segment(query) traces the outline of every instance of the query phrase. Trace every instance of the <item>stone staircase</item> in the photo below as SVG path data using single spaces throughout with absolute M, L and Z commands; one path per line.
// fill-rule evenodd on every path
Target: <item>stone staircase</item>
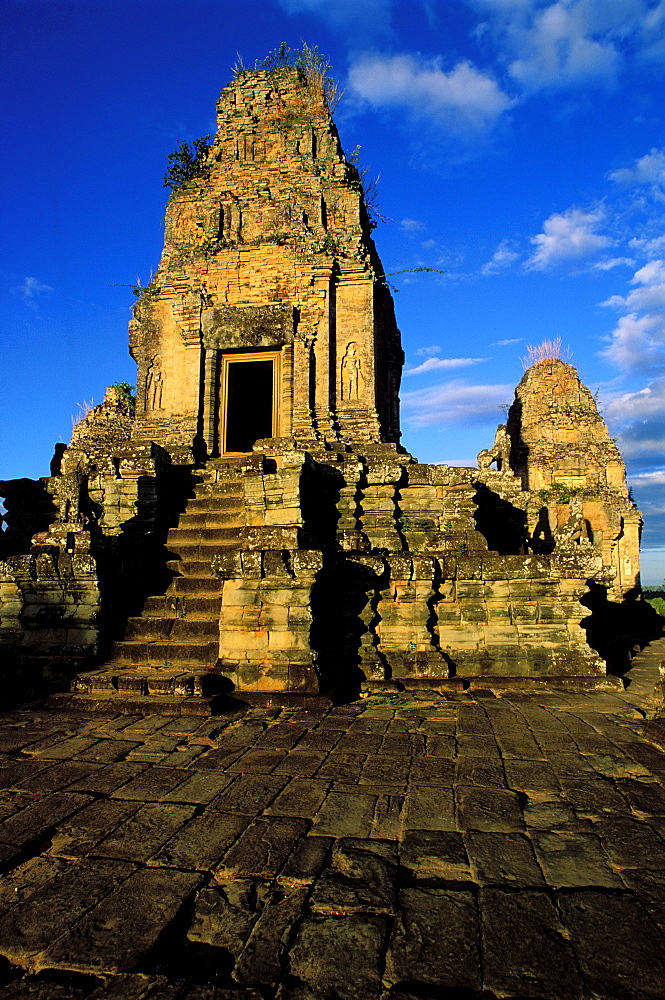
M 166 545 L 170 558 L 166 564 L 174 576 L 165 593 L 148 597 L 140 616 L 128 618 L 123 639 L 112 644 L 108 661 L 98 669 L 77 675 L 72 682 L 70 693 L 51 696 L 51 702 L 58 702 L 58 707 L 85 707 L 85 702 L 98 709 L 100 700 L 118 704 L 118 710 L 132 713 L 163 712 L 182 714 L 209 714 L 225 681 L 215 669 L 219 654 L 219 629 L 222 582 L 212 571 L 212 557 L 241 545 L 240 530 L 245 525 L 245 501 L 242 476 L 229 468 L 223 481 L 204 481 L 198 484 L 176 526 L 169 529 Z

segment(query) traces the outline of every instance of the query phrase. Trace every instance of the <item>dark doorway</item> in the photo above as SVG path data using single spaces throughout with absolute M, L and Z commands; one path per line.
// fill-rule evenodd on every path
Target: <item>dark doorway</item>
M 273 437 L 273 417 L 274 411 L 273 388 L 273 359 L 267 360 L 235 361 L 227 365 L 225 437 L 224 450 L 228 452 L 250 452 L 257 439 Z

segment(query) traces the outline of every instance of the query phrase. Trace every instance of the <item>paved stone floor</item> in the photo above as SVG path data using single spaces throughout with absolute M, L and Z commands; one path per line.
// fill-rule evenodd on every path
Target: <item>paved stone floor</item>
M 504 694 L 487 690 L 445 697 L 432 692 L 372 698 L 326 711 L 240 709 L 213 719 L 79 715 L 31 709 L 0 716 L 0 931 L 0 1000 L 233 1000 L 345 1000 L 493 1000 L 499 998 L 638 1000 L 665 997 L 665 722 L 647 719 L 630 687 L 627 692 Z

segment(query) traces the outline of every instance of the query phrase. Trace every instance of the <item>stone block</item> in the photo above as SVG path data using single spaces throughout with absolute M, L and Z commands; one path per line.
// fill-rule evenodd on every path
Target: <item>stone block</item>
M 308 632 L 281 631 L 271 630 L 268 633 L 268 646 L 269 650 L 283 650 L 285 651 L 293 649 L 308 650 L 310 649 Z
M 397 851 L 386 850 L 387 844 L 376 844 L 376 851 L 372 842 L 345 838 L 335 844 L 330 865 L 317 882 L 310 901 L 310 908 L 315 913 L 338 915 L 356 913 L 387 915 L 394 915 L 396 902 L 396 869 Z
M 242 652 L 246 654 L 264 652 L 268 649 L 268 633 L 267 629 L 250 630 L 245 628 L 229 629 L 220 628 L 220 656 L 227 656 L 236 652 Z
M 541 647 L 547 649 L 555 649 L 566 650 L 568 641 L 568 634 L 566 630 L 557 625 L 550 625 L 540 624 L 535 626 L 519 624 L 518 628 L 520 645 L 529 648 Z
M 308 607 L 310 600 L 310 589 L 308 586 L 287 588 L 277 583 L 273 584 L 269 581 L 264 581 L 261 586 L 260 597 L 267 600 L 269 599 L 270 603 L 287 607 L 295 606 L 298 607 Z
M 475 623 L 482 625 L 486 623 L 488 619 L 487 607 L 481 602 L 477 603 L 474 601 L 466 599 L 460 599 L 459 603 L 460 611 L 460 618 L 462 623 Z
M 93 907 L 62 936 L 49 946 L 42 959 L 42 967 L 97 973 L 113 973 L 131 971 L 147 956 L 157 940 L 201 881 L 201 876 L 196 873 L 154 869 L 140 869 Z M 135 916 L 130 927 L 124 917 L 129 911 Z
M 193 918 L 187 933 L 188 940 L 225 950 L 235 962 L 241 955 L 252 928 L 268 898 L 268 889 L 250 880 L 239 880 L 221 885 L 201 889 L 196 896 Z
M 135 870 L 135 866 L 120 862 L 96 860 L 84 864 L 80 863 L 60 872 L 56 869 L 52 873 L 53 877 L 46 886 L 37 884 L 36 889 L 21 907 L 14 907 L 0 919 L 0 929 L 3 941 L 3 953 L 17 964 L 24 964 L 29 956 L 37 956 L 47 950 L 54 940 L 65 934 L 73 923 L 101 899 L 130 876 Z
M 530 601 L 532 592 L 532 580 L 518 577 L 510 579 L 509 586 L 510 597 L 512 603 L 519 602 L 521 603 Z
M 512 621 L 517 625 L 527 625 L 536 623 L 538 621 L 539 607 L 536 602 L 524 603 L 520 603 L 513 601 L 510 606 L 510 616 Z
M 311 693 L 313 694 L 318 692 L 319 688 L 318 676 L 311 661 L 301 664 L 290 662 L 288 670 L 289 678 L 289 690 L 294 692 Z M 294 658 L 293 655 L 290 656 L 292 662 Z M 311 653 L 306 654 L 311 657 Z
M 287 626 L 292 629 L 299 630 L 309 629 L 312 622 L 312 612 L 308 606 L 292 606 L 288 608 L 287 619 Z
M 295 550 L 292 555 L 292 565 L 294 573 L 298 577 L 305 577 L 314 576 L 322 567 L 322 553 L 316 550 Z
M 566 607 L 556 603 L 546 603 L 539 600 L 538 607 L 538 622 L 545 624 L 554 624 L 565 623 L 567 619 Z
M 529 839 L 522 834 L 465 831 L 464 842 L 470 858 L 474 881 L 481 886 L 502 886 L 506 888 L 545 888 L 545 881 L 538 865 Z
M 314 819 L 312 833 L 318 836 L 347 837 L 367 837 L 371 829 L 376 803 L 376 796 L 357 792 L 343 792 L 330 791 Z M 321 777 L 325 777 L 325 769 L 321 768 L 318 773 Z
M 459 588 L 461 582 L 479 581 L 483 579 L 483 561 L 481 557 L 475 556 L 458 556 L 450 558 L 455 561 L 457 566 L 457 570 L 456 574 Z
M 459 821 L 463 829 L 499 833 L 517 833 L 523 830 L 524 824 L 519 805 L 518 797 L 514 792 L 497 788 L 473 788 L 469 786 L 462 786 L 455 791 L 458 807 Z
M 486 600 L 485 605 L 488 625 L 497 622 L 510 622 L 511 618 L 509 604 L 503 600 Z
M 461 607 L 457 604 L 447 605 L 440 603 L 436 605 L 436 612 L 440 632 L 443 627 L 457 624 L 461 622 Z
M 223 606 L 237 606 L 241 607 L 249 605 L 254 605 L 258 604 L 259 598 L 259 589 L 258 585 L 252 585 L 243 579 L 230 579 L 225 581 L 222 594 Z
M 665 947 L 662 936 L 657 932 L 641 906 L 631 895 L 611 894 L 590 890 L 568 894 L 562 893 L 557 896 L 563 922 L 574 947 L 585 979 L 592 993 L 598 996 L 629 998 L 635 994 L 634 984 L 639 982 L 639 990 L 646 996 L 658 996 L 662 991 L 662 984 L 665 979 Z M 631 927 L 631 935 L 624 935 L 620 930 L 626 927 Z M 608 963 L 608 954 L 613 959 Z
M 247 690 L 257 690 L 260 682 L 261 675 L 263 671 L 263 664 L 260 662 L 249 662 L 240 660 L 237 665 L 236 678 L 236 686 L 238 691 Z
M 282 550 L 266 550 L 263 554 L 263 571 L 266 577 L 291 578 L 290 565 L 290 558 L 286 557 Z
M 243 984 L 258 984 L 264 986 L 273 986 L 281 979 L 284 957 L 291 942 L 293 927 L 297 924 L 307 899 L 307 889 L 299 886 L 272 894 L 268 897 L 248 937 L 244 948 L 234 970 L 234 979 Z M 255 1000 L 259 1000 L 258 992 Z
M 413 982 L 428 984 L 440 990 L 479 990 L 481 986 L 481 972 L 477 909 L 472 892 L 451 891 L 423 886 L 422 888 L 403 888 L 400 893 L 400 905 L 386 956 L 385 980 L 390 984 Z
M 229 877 L 240 878 L 252 877 L 266 879 L 275 878 L 294 849 L 296 841 L 305 835 L 308 824 L 299 818 L 276 816 L 266 816 L 255 819 L 226 854 L 221 864 L 215 871 L 216 879 Z
M 285 605 L 280 605 L 274 602 L 263 604 L 260 617 L 262 626 L 270 630 L 286 630 L 289 620 L 289 608 Z M 272 631 L 270 645 L 272 646 Z
M 607 889 L 618 889 L 622 886 L 619 876 L 613 871 L 597 837 L 591 833 L 559 828 L 555 830 L 533 830 L 530 834 L 536 856 L 548 884 L 557 888 L 585 888 L 589 886 L 601 887 Z
M 483 641 L 483 637 L 484 629 L 466 628 L 462 626 L 458 628 L 444 627 L 440 624 L 438 629 L 439 637 L 439 644 L 442 649 L 463 650 L 461 649 L 474 650 L 479 649 Z
M 276 663 L 271 660 L 267 663 L 260 664 L 260 675 L 256 686 L 256 690 L 263 691 L 285 691 L 289 689 L 288 676 L 289 678 L 289 668 L 287 663 L 281 662 Z
M 306 917 L 301 925 L 290 955 L 290 972 L 307 987 L 302 996 L 323 995 L 331 989 L 346 1000 L 378 1000 L 382 990 L 381 978 L 382 958 L 387 928 L 385 919 L 378 916 L 352 914 L 341 916 L 313 915 Z
M 498 995 L 531 995 L 561 1000 L 565 997 L 581 997 L 585 995 L 585 986 L 579 972 L 574 952 L 555 905 L 543 892 L 524 892 L 508 893 L 495 888 L 481 890 L 480 905 L 485 985 Z

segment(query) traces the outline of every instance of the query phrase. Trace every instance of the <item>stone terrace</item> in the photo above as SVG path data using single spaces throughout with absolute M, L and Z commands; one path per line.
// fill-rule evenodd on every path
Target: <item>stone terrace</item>
M 5 873 L 0 893 L 0 1000 L 308 1000 L 342 998 L 401 1000 L 560 1000 L 655 1000 L 665 993 L 665 722 L 644 720 L 665 643 L 661 639 L 636 659 L 627 693 L 475 692 L 447 697 L 429 691 L 378 697 L 326 710 L 240 708 L 214 719 L 112 716 L 26 710 L 4 714 L 0 731 L 0 859 Z

